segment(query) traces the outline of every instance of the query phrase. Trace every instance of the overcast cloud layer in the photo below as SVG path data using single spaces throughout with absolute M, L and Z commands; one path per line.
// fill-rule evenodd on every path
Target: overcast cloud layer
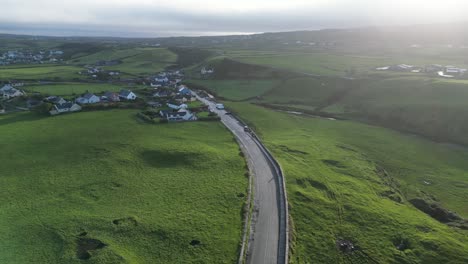
M 265 32 L 370 26 L 396 25 L 447 22 L 459 22 L 465 20 L 464 16 L 468 11 L 468 0 L 446 0 L 442 1 L 430 0 L 310 0 L 185 0 L 13 0 L 0 0 L 0 7 L 3 12 L 0 18 L 0 32 L 7 33 L 66 36 L 109 36 L 132 37 L 149 37 L 211 35 L 220 35 Z

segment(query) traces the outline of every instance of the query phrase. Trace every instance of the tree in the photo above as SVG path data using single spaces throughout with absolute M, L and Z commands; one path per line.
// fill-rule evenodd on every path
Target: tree
M 49 112 L 53 107 L 54 106 L 50 103 L 44 103 L 37 106 L 32 109 L 33 111 L 38 113 L 41 114 L 48 114 Z

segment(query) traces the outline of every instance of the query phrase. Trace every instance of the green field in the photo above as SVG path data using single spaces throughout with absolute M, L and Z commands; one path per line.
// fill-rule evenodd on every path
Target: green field
M 412 55 L 399 54 L 394 56 L 383 55 L 379 56 L 374 56 L 357 54 L 323 53 L 278 52 L 231 51 L 226 54 L 229 57 L 242 62 L 265 66 L 295 71 L 328 76 L 337 76 L 366 74 L 373 71 L 376 67 L 388 66 L 403 63 L 413 65 L 424 66 L 430 64 L 438 64 L 451 65 L 456 64 L 461 67 L 466 66 L 466 62 L 459 58 L 448 58 L 435 56 L 419 55 L 412 54 Z
M 357 120 L 402 131 L 419 134 L 440 142 L 449 142 L 468 145 L 467 135 L 468 131 L 468 80 L 449 80 L 431 77 L 413 76 L 380 77 L 348 79 L 330 76 L 312 77 L 305 76 L 266 80 L 258 79 L 233 81 L 228 79 L 206 80 L 191 81 L 205 87 L 228 100 L 244 100 L 256 95 L 262 95 L 254 101 L 293 110 L 310 112 L 319 111 L 347 119 Z
M 23 80 L 45 80 L 62 79 L 67 80 L 81 77 L 77 74 L 82 68 L 76 66 L 62 65 L 35 65 L 33 66 L 0 66 L 0 79 L 4 79 L 6 80 L 10 79 Z
M 210 91 L 215 93 L 217 95 L 227 99 L 236 101 L 249 99 L 258 96 L 262 95 L 276 86 L 279 85 L 279 81 L 275 80 L 190 80 L 189 82 L 205 88 Z
M 36 85 L 28 85 L 23 88 L 28 92 L 39 92 L 43 94 L 52 95 L 58 95 L 62 96 L 77 95 L 82 94 L 88 92 L 94 93 L 98 93 L 108 91 L 119 91 L 124 87 L 110 84 L 82 83 L 60 83 L 58 84 Z
M 439 141 L 453 142 L 467 145 L 468 141 L 466 135 L 468 128 L 468 81 L 452 81 L 428 78 L 410 77 L 373 80 L 367 80 L 361 81 L 360 87 L 351 91 L 339 100 L 323 110 L 348 117 L 361 119 L 380 125 L 423 135 Z
M 236 263 L 241 236 L 243 207 L 247 185 L 245 174 L 245 163 L 232 136 L 220 123 L 208 122 L 198 122 L 179 124 L 151 125 L 140 123 L 135 119 L 136 111 L 112 110 L 112 111 L 80 113 L 44 118 L 29 113 L 0 116 L 0 165 L 2 190 L 0 197 L 0 263 L 226 263 Z M 86 262 L 77 257 L 91 257 Z
M 154 74 L 163 70 L 167 67 L 176 63 L 177 55 L 165 48 L 133 48 L 131 49 L 111 49 L 98 52 L 93 54 L 72 59 L 72 62 L 78 64 L 93 64 L 101 60 L 122 60 L 121 64 L 113 66 L 107 66 L 103 69 L 120 71 L 127 74 L 137 75 L 144 74 Z
M 264 141 L 282 165 L 286 176 L 291 216 L 294 229 L 291 263 L 466 263 L 468 259 L 468 232 L 450 227 L 435 220 L 412 206 L 408 200 L 418 197 L 437 200 L 443 206 L 456 212 L 463 217 L 468 218 L 467 194 L 468 182 L 468 150 L 461 148 L 435 143 L 412 136 L 405 135 L 385 129 L 347 121 L 336 121 L 283 114 L 244 103 L 227 103 L 229 107 L 237 112 L 259 132 Z M 362 249 L 353 255 L 343 256 L 337 249 L 335 243 L 340 238 L 351 240 Z M 396 248 L 403 240 L 408 249 L 400 251 Z

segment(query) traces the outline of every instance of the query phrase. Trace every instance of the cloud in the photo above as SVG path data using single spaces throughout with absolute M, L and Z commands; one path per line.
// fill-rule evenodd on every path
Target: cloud
M 387 1 L 377 0 L 288 0 L 239 0 L 235 1 L 217 0 L 196 1 L 192 0 L 79 0 L 0 0 L 3 12 L 0 18 L 0 32 L 57 35 L 66 35 L 147 36 L 151 37 L 181 35 L 207 35 L 237 33 L 248 33 L 272 31 L 282 31 L 339 27 L 350 27 L 374 25 L 386 25 L 458 21 L 464 18 L 463 10 L 468 10 L 468 3 L 460 0 L 433 1 L 429 0 L 414 0 L 410 1 L 400 0 Z

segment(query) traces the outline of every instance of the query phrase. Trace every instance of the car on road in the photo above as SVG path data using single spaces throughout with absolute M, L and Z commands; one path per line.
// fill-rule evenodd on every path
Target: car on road
M 225 115 L 232 115 L 232 113 L 230 112 L 225 112 Z
M 248 126 L 244 126 L 244 131 L 247 132 L 251 132 L 251 130 Z
M 218 104 L 220 103 L 216 104 L 216 108 L 219 110 L 224 110 L 225 108 L 223 104 Z

